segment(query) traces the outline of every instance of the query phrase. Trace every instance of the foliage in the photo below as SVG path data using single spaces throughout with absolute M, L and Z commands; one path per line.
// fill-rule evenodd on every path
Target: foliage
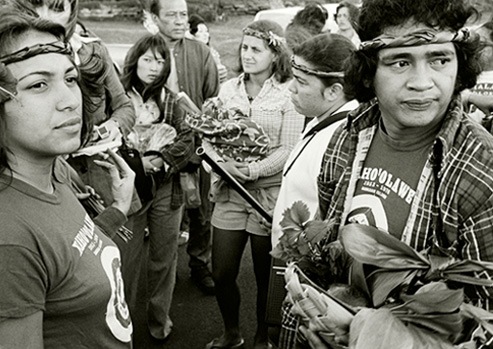
M 350 347 L 359 348 L 373 347 L 390 348 L 397 343 L 406 343 L 405 348 L 455 348 L 466 348 L 472 342 L 484 343 L 484 339 L 493 335 L 493 315 L 466 302 L 465 289 L 472 287 L 493 287 L 493 281 L 479 276 L 493 271 L 493 263 L 459 259 L 447 250 L 436 247 L 419 252 L 387 233 L 373 227 L 356 224 L 349 224 L 341 228 L 337 235 L 339 240 L 334 240 L 335 233 L 327 222 L 310 220 L 310 212 L 304 203 L 296 202 L 286 210 L 280 223 L 283 233 L 277 246 L 271 253 L 275 257 L 296 264 L 300 271 L 300 275 L 306 274 L 308 280 L 318 286 L 311 289 L 290 274 L 286 273 L 288 300 L 293 306 L 293 313 L 301 316 L 302 321 L 312 321 L 326 318 L 327 324 L 320 324 L 316 331 L 323 339 L 325 334 L 332 333 L 330 324 L 343 319 L 344 327 L 337 337 L 346 343 L 348 329 Z M 354 301 L 365 301 L 358 293 L 343 302 L 359 309 L 363 306 L 364 312 L 359 311 L 353 321 L 341 312 L 332 313 L 327 309 L 333 300 L 340 302 L 343 295 L 353 290 L 366 290 L 372 304 L 355 305 Z M 343 285 L 336 293 L 325 292 L 328 286 L 334 287 L 346 275 L 349 264 L 353 266 L 351 273 L 352 286 Z M 393 339 L 397 334 L 403 338 L 397 342 Z M 321 293 L 321 297 L 311 294 L 315 290 Z M 323 294 L 331 296 L 330 300 Z
M 470 312 L 463 311 L 465 303 L 464 288 L 474 286 L 493 287 L 493 280 L 478 277 L 478 275 L 493 271 L 493 263 L 458 259 L 454 256 L 446 254 L 444 250 L 435 249 L 433 255 L 428 249 L 419 253 L 391 235 L 372 227 L 355 224 L 350 224 L 343 227 L 340 232 L 340 238 L 345 249 L 358 263 L 374 266 L 369 272 L 365 272 L 361 279 L 365 280 L 375 308 L 389 308 L 394 317 L 406 324 L 423 328 L 451 343 L 461 343 L 470 332 L 470 327 L 466 326 L 468 318 L 473 320 L 493 335 L 493 327 L 485 320 L 481 309 L 471 306 L 466 307 Z M 479 319 L 484 319 L 484 325 Z
M 306 204 L 301 201 L 297 201 L 283 212 L 283 218 L 280 223 L 281 227 L 283 233 L 278 244 L 271 253 L 273 257 L 288 262 L 295 262 L 308 277 L 318 285 L 324 289 L 328 289 L 331 284 L 338 283 L 347 283 L 346 273 L 349 266 L 349 259 L 342 246 L 339 241 L 331 241 L 332 237 L 330 233 L 331 229 L 327 222 L 316 220 L 310 220 L 310 213 Z

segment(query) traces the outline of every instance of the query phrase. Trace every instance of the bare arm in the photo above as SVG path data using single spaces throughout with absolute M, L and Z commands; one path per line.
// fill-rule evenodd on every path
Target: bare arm
M 28 316 L 16 319 L 8 319 L 0 322 L 0 348 L 5 349 L 29 348 L 32 349 L 42 349 L 43 347 L 42 323 L 43 319 L 43 315 L 42 311 L 38 311 Z

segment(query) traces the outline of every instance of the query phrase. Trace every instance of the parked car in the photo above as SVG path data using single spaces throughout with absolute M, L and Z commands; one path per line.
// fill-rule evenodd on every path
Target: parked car
M 278 9 L 262 10 L 256 13 L 254 20 L 271 20 L 276 22 L 281 25 L 284 30 L 291 21 L 299 10 L 304 9 L 300 5 L 295 7 L 291 7 Z M 335 15 L 338 3 L 331 3 L 322 5 L 327 9 L 328 13 L 328 18 L 324 30 L 326 30 L 334 33 L 338 31 L 338 27 L 335 21 Z

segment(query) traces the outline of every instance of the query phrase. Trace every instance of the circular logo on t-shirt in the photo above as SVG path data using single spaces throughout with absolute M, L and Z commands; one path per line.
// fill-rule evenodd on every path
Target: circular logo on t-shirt
M 352 202 L 351 209 L 347 221 L 351 223 L 356 223 L 376 227 L 384 231 L 388 231 L 388 224 L 386 215 L 381 200 L 377 197 L 373 195 L 368 195 L 364 194 L 354 197 Z
M 112 334 L 119 340 L 123 342 L 130 342 L 133 329 L 130 316 L 130 313 L 124 297 L 124 292 L 123 281 L 121 273 L 121 263 L 120 254 L 118 248 L 114 246 L 105 246 L 101 254 L 101 263 L 110 282 L 111 292 L 111 296 L 107 305 L 106 318 L 106 322 Z

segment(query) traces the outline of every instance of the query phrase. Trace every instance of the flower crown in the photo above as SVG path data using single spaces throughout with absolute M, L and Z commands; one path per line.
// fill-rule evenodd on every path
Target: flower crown
M 243 29 L 243 33 L 244 35 L 253 36 L 267 41 L 269 46 L 279 47 L 279 46 L 287 44 L 286 43 L 286 39 L 280 36 L 279 36 L 271 31 L 267 33 L 253 29 L 251 28 L 247 27 Z

